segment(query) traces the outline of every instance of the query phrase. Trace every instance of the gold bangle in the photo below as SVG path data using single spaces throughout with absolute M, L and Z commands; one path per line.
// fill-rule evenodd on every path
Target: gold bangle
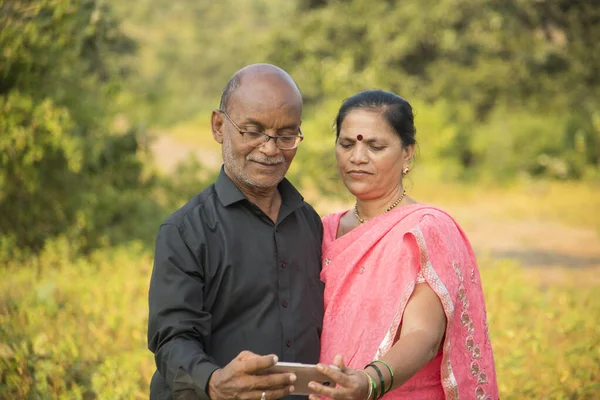
M 369 390 L 368 395 L 366 400 L 370 400 L 372 397 L 373 392 L 373 388 L 374 382 L 372 377 L 364 370 L 359 370 L 365 374 L 368 380 Z

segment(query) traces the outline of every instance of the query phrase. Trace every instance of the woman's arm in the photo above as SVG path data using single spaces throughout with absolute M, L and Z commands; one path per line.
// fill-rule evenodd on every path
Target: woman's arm
M 446 329 L 446 317 L 440 299 L 429 285 L 424 282 L 416 286 L 406 306 L 398 339 L 390 350 L 382 359 L 389 364 L 394 372 L 394 380 L 393 389 L 401 386 L 407 381 L 418 371 L 437 355 Z M 391 377 L 387 368 L 382 363 L 376 363 L 384 377 L 386 390 L 389 387 Z M 372 366 L 366 369 L 379 386 L 380 378 Z
M 397 341 L 382 360 L 388 363 L 394 372 L 393 389 L 400 387 L 407 381 L 419 370 L 436 356 L 444 336 L 446 325 L 446 317 L 441 302 L 438 297 L 427 283 L 417 284 L 408 302 L 403 315 L 402 323 Z M 333 363 L 340 368 L 340 372 L 325 365 L 320 364 L 317 368 L 338 383 L 338 387 L 330 388 L 314 383 L 313 389 L 320 394 L 336 399 L 349 399 L 364 400 L 369 390 L 370 382 L 364 373 L 346 367 L 339 355 Z M 390 387 L 391 377 L 387 367 L 382 363 L 375 363 L 384 377 L 384 387 L 386 391 Z M 380 378 L 373 367 L 369 367 L 365 370 L 373 379 L 377 385 L 377 393 L 380 393 Z M 311 399 L 318 399 L 315 395 Z

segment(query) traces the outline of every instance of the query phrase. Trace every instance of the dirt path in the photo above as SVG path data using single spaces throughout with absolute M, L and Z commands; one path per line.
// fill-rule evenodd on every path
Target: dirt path
M 449 205 L 444 207 L 456 218 L 467 234 L 477 254 L 497 258 L 506 258 L 518 260 L 522 265 L 530 267 L 562 267 L 577 268 L 600 267 L 600 236 L 592 229 L 568 226 L 552 221 L 536 219 L 510 219 L 490 216 L 487 210 L 489 205 L 471 204 L 458 206 Z M 154 141 L 152 149 L 159 167 L 166 172 L 172 172 L 179 161 L 184 160 L 191 155 L 198 158 L 207 167 L 218 167 L 221 162 L 221 156 L 217 151 L 191 147 L 178 142 L 167 136 L 160 136 Z
M 567 226 L 558 222 L 531 218 L 527 219 L 505 219 L 490 217 L 487 213 L 478 211 L 478 208 L 467 205 L 459 207 L 448 207 L 449 211 L 459 222 L 467 234 L 476 252 L 496 258 L 509 258 L 518 260 L 524 266 L 585 268 L 586 267 L 600 267 L 600 236 L 592 229 L 588 228 Z

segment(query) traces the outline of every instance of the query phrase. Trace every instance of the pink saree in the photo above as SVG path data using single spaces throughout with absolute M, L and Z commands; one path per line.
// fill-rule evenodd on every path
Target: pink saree
M 404 310 L 417 282 L 427 282 L 440 299 L 447 318 L 446 334 L 439 354 L 403 385 L 385 395 L 385 399 L 498 399 L 498 391 L 492 350 L 489 338 L 483 293 L 475 257 L 467 238 L 455 221 L 446 213 L 436 208 L 419 204 L 415 204 L 396 209 L 369 221 L 336 239 L 340 219 L 345 212 L 335 213 L 324 217 L 323 264 L 321 278 L 325 283 L 325 310 L 322 335 L 321 362 L 331 363 L 335 355 L 342 354 L 347 365 L 361 369 L 372 360 L 382 357 L 392 346 L 401 324 Z

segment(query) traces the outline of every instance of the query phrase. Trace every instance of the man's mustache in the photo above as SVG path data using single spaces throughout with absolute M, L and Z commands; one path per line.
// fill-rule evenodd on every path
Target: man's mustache
M 280 158 L 274 157 L 263 158 L 249 157 L 247 161 L 251 161 L 263 164 L 270 165 L 274 165 L 283 163 L 285 160 L 284 158 Z

